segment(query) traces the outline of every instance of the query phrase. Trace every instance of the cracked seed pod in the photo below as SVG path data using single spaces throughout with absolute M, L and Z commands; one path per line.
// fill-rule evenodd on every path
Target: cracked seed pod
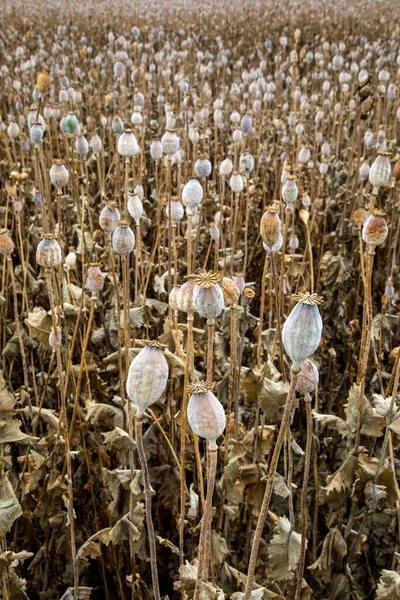
M 99 291 L 103 289 L 105 279 L 105 275 L 104 275 L 99 267 L 99 263 L 90 263 L 88 268 L 85 283 L 86 290 L 87 289 L 93 293 L 97 293 Z
M 296 176 L 289 175 L 285 177 L 286 181 L 282 189 L 282 197 L 284 201 L 287 205 L 292 205 L 296 201 L 298 194 L 298 189 L 296 181 Z
M 320 344 L 321 336 L 323 325 L 318 306 L 323 300 L 315 294 L 306 293 L 292 296 L 297 303 L 292 310 L 283 327 L 282 332 L 282 340 L 286 352 L 291 359 L 293 364 L 293 368 L 300 369 L 302 363 L 313 354 Z
M 199 181 L 195 178 L 190 178 L 183 188 L 182 193 L 182 201 L 185 207 L 189 208 L 192 210 L 196 209 L 200 206 L 203 196 L 203 191 L 202 186 Z
M 165 390 L 169 374 L 169 370 L 167 361 L 164 355 L 164 346 L 154 341 L 146 342 L 145 348 L 144 346 L 130 364 L 126 386 L 127 393 L 130 399 L 137 409 L 136 417 L 142 416 L 145 410 L 159 399 Z
M 380 187 L 387 184 L 390 178 L 391 170 L 390 157 L 390 153 L 382 151 L 384 152 L 378 152 L 378 155 L 371 167 L 369 174 L 369 180 L 373 188 L 373 193 L 377 194 Z
M 281 221 L 279 215 L 279 208 L 272 206 L 267 206 L 264 214 L 261 219 L 260 226 L 260 230 L 261 236 L 263 241 L 266 246 L 272 248 L 278 241 L 281 230 Z
M 168 128 L 162 137 L 161 142 L 163 153 L 170 157 L 174 154 L 179 150 L 179 137 L 178 137 L 175 129 Z
M 14 249 L 14 243 L 7 230 L 1 230 L 0 233 L 0 253 L 5 256 L 11 256 L 12 253 Z
M 117 149 L 119 154 L 126 159 L 136 156 L 140 151 L 136 138 L 132 130 L 128 129 L 121 133 L 118 139 Z
M 318 384 L 319 378 L 319 374 L 318 369 L 314 363 L 310 359 L 306 359 L 301 365 L 300 372 L 298 375 L 296 382 L 296 391 L 303 396 L 309 394 L 315 390 Z
M 362 229 L 362 238 L 367 244 L 374 247 L 382 244 L 386 239 L 388 232 L 388 227 L 384 217 L 386 215 L 385 211 L 378 209 L 371 209 L 370 216 L 366 220 Z
M 134 250 L 135 244 L 135 236 L 128 222 L 123 220 L 117 222 L 116 227 L 112 235 L 112 244 L 113 250 L 123 258 L 124 258 Z
M 62 259 L 62 253 L 61 248 L 56 238 L 56 234 L 46 233 L 42 235 L 42 241 L 38 244 L 36 252 L 36 260 L 39 265 L 44 267 L 49 268 L 57 266 L 61 263 Z
M 60 191 L 64 187 L 67 185 L 69 178 L 69 174 L 62 160 L 56 158 L 53 163 L 49 173 L 52 184 Z
M 138 194 L 134 193 L 128 195 L 128 203 L 127 207 L 130 215 L 134 220 L 136 224 L 139 224 L 140 219 L 143 213 L 143 205 L 140 199 Z
M 193 300 L 193 291 L 196 284 L 195 277 L 194 275 L 189 275 L 186 282 L 182 285 L 177 294 L 176 300 L 177 304 L 179 310 L 188 314 L 192 316 L 195 311 Z
M 174 284 L 169 295 L 169 305 L 174 311 L 178 311 L 177 296 L 182 286 Z
M 172 223 L 176 223 L 178 222 L 183 218 L 184 214 L 184 209 L 182 204 L 179 199 L 175 198 L 176 199 L 171 199 L 171 219 Z M 168 218 L 169 216 L 169 206 L 167 202 L 166 209 L 166 214 Z
M 115 202 L 109 202 L 103 208 L 100 213 L 99 220 L 99 224 L 102 230 L 111 235 L 114 231 L 117 223 L 120 219 L 120 212 L 117 207 Z
M 210 176 L 212 170 L 212 166 L 206 155 L 199 155 L 199 156 L 195 163 L 194 167 L 195 175 L 201 179 L 204 179 Z
M 240 294 L 242 294 L 245 288 L 245 280 L 244 273 L 238 272 L 239 273 L 235 273 L 233 277 L 233 280 L 236 284 L 239 290 Z
M 223 294 L 225 306 L 235 306 L 238 304 L 240 296 L 240 290 L 238 286 L 232 278 L 226 277 L 222 277 L 218 285 L 221 287 Z
M 243 306 L 250 306 L 255 296 L 255 291 L 250 288 L 245 288 L 243 292 Z
M 195 286 L 193 292 L 193 304 L 197 313 L 208 320 L 213 320 L 222 313 L 224 305 L 224 295 L 222 290 L 218 283 L 220 279 L 220 275 L 211 271 L 202 270 L 197 274 L 195 276 Z
M 211 384 L 208 382 L 199 382 L 190 386 L 188 390 L 191 395 L 189 401 L 187 411 L 187 416 L 189 424 L 193 432 L 198 436 L 207 440 L 209 449 L 212 450 L 217 448 L 216 441 L 223 433 L 226 425 L 225 412 L 222 405 L 211 390 Z

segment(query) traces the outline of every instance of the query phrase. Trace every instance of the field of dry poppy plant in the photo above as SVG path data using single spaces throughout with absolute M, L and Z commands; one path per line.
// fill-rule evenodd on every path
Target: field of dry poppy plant
M 400 4 L 364 0 L 288 0 L 155 1 L 1 2 L 0 67 L 0 594 L 1 600 L 400 600 L 400 395 L 399 259 L 400 209 Z

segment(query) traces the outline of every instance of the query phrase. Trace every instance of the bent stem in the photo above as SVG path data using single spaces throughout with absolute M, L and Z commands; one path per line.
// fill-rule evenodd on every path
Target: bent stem
M 299 370 L 292 366 L 291 373 L 290 386 L 283 413 L 281 423 L 270 464 L 266 487 L 253 540 L 248 569 L 244 600 L 250 600 L 251 593 L 254 579 L 256 565 L 261 539 L 271 499 L 275 474 L 277 467 L 284 438 L 290 418 L 295 392 L 295 387 Z
M 207 551 L 207 539 L 210 534 L 212 515 L 212 502 L 215 483 L 217 463 L 217 453 L 218 449 L 215 443 L 209 442 L 208 448 L 209 456 L 209 475 L 207 485 L 207 493 L 203 516 L 200 537 L 198 557 L 198 566 L 197 575 L 193 600 L 199 600 L 201 589 L 201 582 L 204 571 L 208 571 L 208 563 L 209 557 Z
M 305 458 L 303 482 L 302 488 L 300 505 L 301 507 L 301 542 L 300 557 L 298 571 L 298 575 L 295 600 L 301 600 L 301 596 L 303 576 L 304 572 L 307 542 L 307 492 L 310 469 L 312 446 L 313 426 L 311 402 L 311 398 L 308 393 L 304 398 L 306 411 L 307 431 Z
M 160 596 L 157 567 L 156 550 L 155 536 L 152 515 L 151 487 L 150 482 L 147 461 L 143 444 L 142 425 L 143 417 L 141 413 L 137 413 L 135 419 L 135 434 L 139 458 L 141 466 L 145 498 L 145 510 L 150 552 L 150 560 L 154 599 L 156 600 L 160 600 Z

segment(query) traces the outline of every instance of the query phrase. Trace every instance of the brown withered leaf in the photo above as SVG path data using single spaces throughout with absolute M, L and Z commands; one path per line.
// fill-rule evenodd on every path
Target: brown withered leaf
M 33 338 L 38 338 L 41 343 L 47 348 L 50 348 L 49 343 L 49 335 L 52 328 L 52 319 L 51 315 L 46 312 L 43 308 L 39 307 L 35 307 L 32 312 L 28 312 L 28 316 L 25 320 L 25 324 L 29 327 L 30 336 Z
M 265 458 L 269 453 L 271 449 L 274 437 L 275 430 L 275 426 L 266 426 L 262 427 L 260 425 L 257 429 L 258 437 L 257 441 L 261 457 Z M 252 454 L 253 450 L 253 446 L 255 441 L 256 435 L 256 431 L 253 427 L 246 435 L 243 440 L 245 446 L 248 453 Z
M 119 427 L 115 427 L 112 431 L 102 433 L 106 445 L 110 444 L 115 449 L 125 451 L 131 450 L 135 448 L 135 443 L 126 431 L 125 431 Z
M 132 519 L 131 521 L 130 513 L 125 514 L 122 518 L 118 520 L 109 533 L 109 540 L 115 545 L 122 541 L 130 539 L 133 543 L 141 538 L 141 531 L 143 527 L 144 515 L 144 503 L 137 503 L 133 510 Z
M 347 544 L 338 528 L 331 528 L 324 540 L 321 553 L 317 560 L 309 567 L 310 570 L 319 572 L 323 581 L 327 583 L 331 581 L 333 568 L 340 563 L 342 559 L 347 553 Z
M 353 435 L 346 422 L 338 416 L 325 414 L 319 414 L 313 410 L 312 413 L 315 420 L 323 425 L 334 429 L 343 437 L 352 437 Z
M 290 521 L 285 517 L 280 517 L 275 526 L 275 533 L 268 547 L 269 565 L 270 569 L 269 578 L 275 581 L 281 581 L 290 580 L 293 576 L 299 561 L 300 555 L 301 539 L 301 535 L 291 530 Z
M 322 503 L 327 503 L 334 508 L 338 508 L 342 505 L 346 498 L 347 492 L 353 484 L 358 461 L 357 457 L 351 454 L 349 454 L 341 466 L 334 474 L 327 477 L 327 486 L 321 489 L 321 499 Z
M 78 600 L 90 600 L 91 596 L 92 588 L 90 587 L 83 586 L 79 586 L 78 589 Z M 75 600 L 74 589 L 69 587 L 60 599 L 61 600 Z
M 221 565 L 224 563 L 229 554 L 229 550 L 225 538 L 220 534 L 212 529 L 211 536 L 212 555 L 214 564 Z
M 251 369 L 246 367 L 242 367 L 240 375 L 240 388 L 244 391 L 246 399 L 250 404 L 256 402 L 258 396 L 262 388 L 263 374 L 255 369 Z
M 23 564 L 25 560 L 30 558 L 35 554 L 24 550 L 23 551 L 16 553 L 12 551 L 6 551 L 0 554 L 0 574 L 11 568 L 14 569 L 18 566 Z
M 385 425 L 385 419 L 371 405 L 367 398 L 364 395 L 364 398 L 361 433 L 368 436 L 377 437 L 382 436 L 382 429 Z M 350 390 L 347 403 L 345 406 L 346 422 L 351 431 L 355 434 L 357 423 L 357 415 L 360 398 L 360 386 L 354 384 Z
M 400 574 L 395 571 L 387 570 L 382 570 L 381 576 L 377 588 L 377 600 L 398 600 L 400 597 Z
M 101 554 L 101 549 L 100 544 L 103 543 L 107 545 L 110 540 L 110 534 L 111 528 L 107 527 L 99 531 L 94 534 L 81 546 L 77 552 L 75 560 L 76 562 L 84 560 L 88 558 L 98 558 Z
M 6 473 L 2 473 L 0 477 L 0 539 L 4 538 L 5 534 L 10 530 L 15 520 L 22 515 L 22 509 L 11 485 Z
M 289 497 L 290 495 L 290 491 L 286 484 L 286 482 L 283 476 L 278 473 L 275 473 L 274 477 L 273 488 L 273 492 L 277 495 L 284 499 Z
M 272 423 L 280 422 L 281 415 L 281 411 L 286 401 L 289 389 L 289 382 L 275 381 L 264 377 L 262 381 L 262 386 L 259 395 L 259 401 L 264 412 L 267 422 Z
M 170 541 L 161 537 L 161 536 L 156 535 L 157 539 L 161 546 L 167 547 L 171 550 L 173 554 L 179 555 L 180 553 L 180 551 L 178 547 Z
M 174 589 L 186 594 L 188 598 L 192 598 L 194 593 L 195 586 L 197 575 L 197 561 L 195 561 L 193 565 L 186 561 L 179 569 L 179 579 L 174 584 Z M 224 600 L 225 596 L 224 592 L 219 588 L 215 587 L 210 583 L 201 582 L 200 591 L 200 598 L 203 600 Z

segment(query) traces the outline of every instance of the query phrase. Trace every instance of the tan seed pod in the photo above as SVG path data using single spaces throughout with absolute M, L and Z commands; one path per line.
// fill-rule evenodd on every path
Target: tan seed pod
M 262 217 L 260 224 L 260 231 L 263 242 L 269 247 L 273 247 L 277 243 L 281 229 L 281 221 L 278 214 L 278 209 L 272 206 L 267 206 L 266 211 Z
M 356 209 L 353 215 L 353 220 L 357 228 L 358 227 L 362 227 L 368 217 L 368 211 L 363 207 L 358 207 L 360 208 Z
M 219 283 L 223 293 L 224 298 L 224 302 L 226 306 L 234 306 L 238 303 L 240 296 L 240 291 L 238 285 L 233 280 L 228 277 L 223 277 Z
M 388 227 L 386 221 L 384 217 L 386 213 L 379 209 L 372 209 L 370 215 L 363 225 L 362 233 L 362 237 L 365 242 L 369 245 L 374 247 L 382 244 L 385 240 L 387 236 L 388 232 Z
M 1 232 L 0 230 L 0 253 L 4 255 L 5 256 L 10 256 L 12 253 L 14 249 L 14 244 L 12 238 L 11 238 L 6 230 L 2 230 Z
M 47 90 L 50 84 L 50 75 L 49 70 L 45 68 L 46 69 L 43 69 L 39 75 L 37 80 L 36 87 L 42 96 Z

